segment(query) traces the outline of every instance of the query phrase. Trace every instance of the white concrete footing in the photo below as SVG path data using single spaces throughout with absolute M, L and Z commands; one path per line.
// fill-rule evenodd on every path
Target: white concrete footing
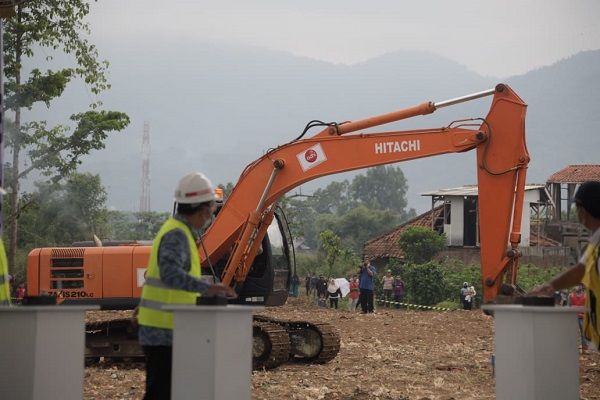
M 79 400 L 83 399 L 85 332 L 85 311 L 99 308 L 94 306 L 20 306 L 18 307 L 0 307 L 0 396 L 4 399 L 35 400 L 59 399 L 64 400 Z
M 193 399 L 226 399 L 251 400 L 252 358 L 252 313 L 256 308 L 232 305 L 222 306 L 191 306 L 183 305 L 163 307 L 174 312 L 173 360 L 172 383 L 172 398 L 180 400 Z
M 493 312 L 495 323 L 495 363 L 496 399 L 501 400 L 526 399 L 531 400 L 548 400 L 579 399 L 578 325 L 577 312 L 585 309 L 580 307 L 529 306 L 517 305 L 483 305 L 482 309 Z

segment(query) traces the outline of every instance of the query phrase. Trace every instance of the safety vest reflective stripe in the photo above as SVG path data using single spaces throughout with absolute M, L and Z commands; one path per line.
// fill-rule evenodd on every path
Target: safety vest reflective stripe
M 9 281 L 9 277 L 8 274 L 3 274 L 5 275 L 0 275 L 0 285 L 5 283 Z
M 152 278 L 151 277 L 146 279 L 145 284 L 146 285 L 159 288 L 166 289 L 172 289 L 172 287 L 161 280 L 160 279 Z
M 162 311 L 162 307 L 168 304 L 162 302 L 145 299 L 141 299 L 139 306 L 141 307 L 145 307 L 149 309 L 160 311 Z
M 140 325 L 166 329 L 173 329 L 173 311 L 162 310 L 162 306 L 176 304 L 195 304 L 199 294 L 182 290 L 175 289 L 163 282 L 160 278 L 160 272 L 158 264 L 158 247 L 163 236 L 172 230 L 179 229 L 185 232 L 188 240 L 191 264 L 189 274 L 194 277 L 200 278 L 201 274 L 200 261 L 194 238 L 188 226 L 174 218 L 170 218 L 163 225 L 155 238 L 149 261 L 146 279 L 142 292 L 138 316 L 138 322 Z

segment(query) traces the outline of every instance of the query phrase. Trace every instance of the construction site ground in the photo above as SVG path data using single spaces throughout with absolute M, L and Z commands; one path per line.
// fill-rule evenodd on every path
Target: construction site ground
M 494 350 L 494 319 L 479 310 L 466 311 L 460 310 L 449 311 L 411 310 L 378 307 L 374 314 L 363 314 L 342 309 L 319 308 L 302 298 L 297 302 L 266 310 L 265 314 L 282 318 L 332 323 L 339 330 L 341 337 L 341 349 L 336 359 L 325 365 L 285 364 L 273 370 L 252 372 L 252 400 L 270 399 L 383 400 L 448 400 L 495 399 L 495 382 L 491 361 Z M 99 364 L 85 369 L 84 399 L 143 399 L 145 378 L 143 366 L 131 367 Z M 600 353 L 588 351 L 579 355 L 580 399 L 600 399 Z

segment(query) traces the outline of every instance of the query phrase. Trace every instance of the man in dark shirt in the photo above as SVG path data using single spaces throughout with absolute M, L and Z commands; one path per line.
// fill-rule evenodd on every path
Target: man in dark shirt
M 216 196 L 212 184 L 202 173 L 192 173 L 182 178 L 177 187 L 175 197 L 177 212 L 163 224 L 153 243 L 153 247 L 148 264 L 147 276 L 138 308 L 139 340 L 146 356 L 146 393 L 144 399 L 170 399 L 171 389 L 173 328 L 172 311 L 163 311 L 163 305 L 176 304 L 194 304 L 198 295 L 207 296 L 221 296 L 233 298 L 238 296 L 232 288 L 218 284 L 211 285 L 200 279 L 200 261 L 195 244 L 198 237 L 198 230 L 211 220 L 215 209 Z
M 374 312 L 374 303 L 373 305 L 374 297 L 374 276 L 376 273 L 375 267 L 370 264 L 370 260 L 365 259 L 362 265 L 358 268 L 357 273 L 359 277 L 359 287 L 360 291 L 359 300 L 363 314 Z
M 310 293 L 316 294 L 316 290 L 318 279 L 315 272 L 313 272 L 310 278 Z
M 326 298 L 326 296 L 328 283 L 324 276 L 325 275 L 320 275 L 316 285 L 317 298 L 319 298 L 322 293 Z

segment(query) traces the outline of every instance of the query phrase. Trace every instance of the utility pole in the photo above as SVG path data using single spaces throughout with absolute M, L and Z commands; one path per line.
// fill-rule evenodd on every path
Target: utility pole
M 151 211 L 150 190 L 150 169 L 149 165 L 150 151 L 150 143 L 149 122 L 145 120 L 144 124 L 143 137 L 141 150 L 142 158 L 141 187 L 139 210 L 141 212 Z

